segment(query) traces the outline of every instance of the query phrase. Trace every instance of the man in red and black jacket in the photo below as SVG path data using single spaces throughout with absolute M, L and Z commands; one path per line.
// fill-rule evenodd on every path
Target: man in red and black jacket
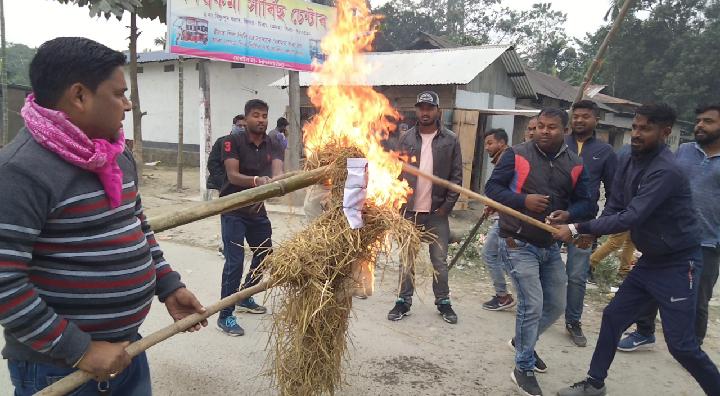
M 564 110 L 550 108 L 542 110 L 538 119 L 537 129 L 533 140 L 512 147 L 503 154 L 486 185 L 486 193 L 490 198 L 539 220 L 554 223 L 564 223 L 566 219 L 584 219 L 593 208 L 588 187 L 588 179 L 580 158 L 568 148 L 563 139 L 568 127 L 568 115 Z M 518 305 L 515 337 L 509 342 L 516 349 L 515 368 L 511 377 L 524 394 L 537 395 L 542 394 L 533 371 L 543 372 L 548 368 L 533 350 L 538 337 L 555 322 L 564 311 L 566 300 L 567 277 L 558 245 L 550 233 L 505 214 L 500 214 L 500 236 L 498 246 L 499 254 L 517 290 Z

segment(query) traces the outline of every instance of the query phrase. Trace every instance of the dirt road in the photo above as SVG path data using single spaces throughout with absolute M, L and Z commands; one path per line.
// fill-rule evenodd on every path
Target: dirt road
M 422 282 L 411 316 L 399 322 L 389 322 L 385 316 L 393 304 L 397 271 L 389 267 L 377 274 L 376 293 L 369 300 L 354 300 L 354 317 L 350 327 L 352 344 L 345 369 L 347 384 L 338 394 L 363 396 L 376 395 L 517 395 L 510 378 L 514 356 L 507 343 L 514 331 L 514 312 L 492 313 L 479 308 L 491 293 L 490 282 L 482 269 L 471 267 L 453 271 L 450 278 L 453 302 L 460 319 L 456 326 L 444 323 L 435 310 L 429 278 Z M 244 337 L 227 337 L 214 329 L 214 322 L 202 332 L 177 336 L 149 350 L 155 395 L 271 395 L 275 394 L 267 375 L 268 333 L 272 314 L 259 316 L 243 314 L 238 319 L 247 332 Z M 216 251 L 219 220 L 215 217 L 158 235 L 167 258 L 182 275 L 185 282 L 206 304 L 219 299 L 219 285 L 223 261 Z M 655 350 L 628 354 L 619 353 L 611 370 L 608 386 L 612 395 L 702 395 L 692 378 L 672 359 L 663 343 L 659 342 Z M 548 372 L 537 377 L 546 394 L 553 394 L 559 388 L 582 378 L 587 368 L 598 333 L 602 298 L 590 298 L 583 320 L 591 348 L 576 348 L 566 337 L 562 323 L 555 324 L 538 343 L 537 350 L 549 366 Z M 198 194 L 193 189 L 179 194 L 170 191 L 172 171 L 152 171 L 152 187 L 143 187 L 143 196 L 150 216 L 188 204 Z M 302 216 L 271 213 L 275 242 L 280 242 L 302 228 Z M 713 308 L 705 349 L 716 362 L 720 362 L 718 308 Z M 169 324 L 169 316 L 161 304 L 155 303 L 141 331 L 146 334 Z M 7 370 L 0 369 L 0 395 L 11 394 Z M 469 228 L 471 222 L 455 219 L 456 228 Z M 197 178 L 190 175 L 187 180 L 194 182 Z

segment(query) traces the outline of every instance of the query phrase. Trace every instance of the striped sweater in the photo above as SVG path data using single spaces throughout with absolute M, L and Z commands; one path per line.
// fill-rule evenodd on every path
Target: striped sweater
M 36 143 L 24 128 L 10 144 L 0 151 L 0 323 L 3 327 L 6 345 L 2 352 L 4 358 L 52 363 L 60 365 L 72 365 L 85 353 L 91 340 L 120 341 L 133 339 L 149 310 L 154 296 L 158 295 L 161 301 L 178 288 L 183 287 L 178 273 L 173 271 L 166 261 L 145 218 L 137 186 L 137 174 L 132 155 L 126 151 L 116 159 L 123 173 L 122 204 L 111 210 L 107 197 L 97 176 L 68 163 Z

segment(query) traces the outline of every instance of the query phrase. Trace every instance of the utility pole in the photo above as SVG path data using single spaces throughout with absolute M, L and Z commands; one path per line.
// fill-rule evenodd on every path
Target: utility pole
M 298 170 L 301 150 L 301 133 L 300 110 L 300 96 L 299 71 L 289 71 L 289 84 L 288 88 L 289 100 L 289 109 L 288 118 L 290 130 L 289 137 L 289 156 L 288 160 L 289 166 L 285 168 L 290 171 Z
M 182 190 L 183 186 L 183 157 L 184 135 L 184 111 L 184 82 L 183 59 L 181 55 L 178 60 L 178 141 L 177 164 L 177 180 L 176 187 L 178 192 Z
M 1 43 L 0 54 L 0 80 L 2 101 L 1 105 L 2 109 L 2 131 L 0 131 L 0 147 L 6 144 L 9 138 L 8 109 L 8 98 L 7 63 L 5 28 L 5 22 L 4 5 L 3 0 L 0 0 L 0 39 Z
M 199 119 L 200 143 L 200 190 L 204 201 L 210 201 L 210 196 L 206 186 L 207 174 L 207 161 L 212 148 L 211 108 L 210 103 L 210 81 L 208 68 L 210 63 L 206 60 L 199 60 L 199 71 L 200 103 L 199 113 L 200 117 Z

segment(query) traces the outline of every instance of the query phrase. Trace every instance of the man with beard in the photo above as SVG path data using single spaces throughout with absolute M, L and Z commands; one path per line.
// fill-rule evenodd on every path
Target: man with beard
M 720 104 L 699 107 L 696 111 L 695 142 L 682 144 L 676 154 L 677 163 L 685 176 L 689 179 L 693 200 L 702 232 L 702 247 L 703 269 L 698 281 L 697 304 L 695 320 L 695 334 L 698 340 L 698 344 L 702 345 L 707 330 L 708 316 L 708 304 L 718 277 L 718 267 L 720 259 L 720 207 L 717 203 L 720 196 Z M 637 330 L 619 342 L 618 349 L 625 352 L 653 348 L 655 341 L 655 318 L 659 307 L 654 303 L 640 318 L 637 323 Z
M 581 159 L 564 144 L 564 136 L 567 131 L 568 115 L 564 110 L 553 108 L 542 109 L 539 116 L 537 131 L 533 140 L 508 148 L 499 161 L 486 185 L 485 191 L 490 198 L 539 220 L 562 224 L 571 219 L 586 218 L 592 207 L 587 178 Z M 551 233 L 502 213 L 500 217 L 499 254 L 517 291 L 517 314 L 514 338 L 508 343 L 515 351 L 515 367 L 511 374 L 512 379 L 524 395 L 541 395 L 542 393 L 534 372 L 545 372 L 548 368 L 535 352 L 535 346 L 539 336 L 555 322 L 565 309 L 567 279 L 558 244 L 554 241 Z
M 676 119 L 675 111 L 666 104 L 640 106 L 636 111 L 632 126 L 631 155 L 622 157 L 618 164 L 618 171 L 614 178 L 613 192 L 600 218 L 591 221 L 560 226 L 554 235 L 556 239 L 568 242 L 581 234 L 604 235 L 630 230 L 632 240 L 642 255 L 603 313 L 599 337 L 586 379 L 558 392 L 558 396 L 601 396 L 607 393 L 604 383 L 622 333 L 652 304 L 659 304 L 667 346 L 672 355 L 695 379 L 708 395 L 718 395 L 720 391 L 720 372 L 708 356 L 700 349 L 693 328 L 700 274 L 702 270 L 701 229 L 693 203 L 690 183 L 665 143 Z
M 498 251 L 499 226 L 498 223 L 499 216 L 490 208 L 486 206 L 485 211 L 491 213 L 493 217 L 493 223 L 486 237 L 482 254 L 492 279 L 495 290 L 495 295 L 488 301 L 482 304 L 482 308 L 491 311 L 499 311 L 509 309 L 517 304 L 508 292 L 503 265 L 499 258 Z M 491 130 L 485 134 L 485 150 L 490 158 L 493 166 L 497 164 L 501 156 L 507 150 L 508 135 L 504 129 L 500 128 Z
M 269 106 L 264 101 L 257 99 L 246 102 L 245 109 L 246 132 L 230 136 L 223 144 L 223 159 L 227 176 L 227 180 L 220 193 L 221 197 L 272 182 L 270 178 L 282 174 L 282 160 L 284 148 L 274 144 L 266 132 Z M 252 287 L 260 281 L 261 275 L 256 270 L 272 247 L 271 238 L 272 228 L 263 202 L 238 209 L 221 215 L 221 228 L 225 257 L 222 279 L 221 298 L 225 298 L 238 290 L 243 273 L 244 251 L 244 243 L 247 242 L 253 253 L 252 261 L 242 289 Z M 233 307 L 221 310 L 217 323 L 218 328 L 224 333 L 231 336 L 242 336 L 244 331 L 233 314 Z M 257 304 L 251 296 L 237 305 L 238 311 L 259 314 L 267 313 L 266 308 Z
M 589 100 L 582 100 L 572 105 L 572 133 L 564 138 L 569 150 L 579 155 L 582 160 L 589 179 L 589 190 L 593 205 L 592 211 L 584 218 L 575 220 L 581 222 L 594 219 L 598 211 L 598 202 L 600 198 L 600 187 L 601 181 L 605 188 L 606 197 L 610 197 L 612 180 L 616 166 L 616 156 L 611 145 L 596 139 L 595 131 L 599 118 L 599 110 L 597 104 Z M 587 344 L 587 340 L 582 330 L 581 323 L 587 279 L 590 268 L 590 256 L 593 250 L 589 247 L 584 249 L 568 243 L 567 250 L 566 271 L 568 276 L 567 295 L 567 302 L 565 312 L 565 325 L 566 331 L 575 345 L 584 348 Z
M 452 324 L 457 323 L 458 318 L 451 305 L 448 278 L 447 256 L 449 235 L 449 216 L 458 198 L 459 194 L 440 186 L 434 185 L 427 179 L 403 172 L 401 177 L 407 181 L 413 192 L 403 209 L 405 217 L 436 236 L 429 243 L 430 258 L 434 269 L 433 286 L 436 307 L 446 322 Z M 408 154 L 412 165 L 425 172 L 447 180 L 458 185 L 462 185 L 462 164 L 460 144 L 456 134 L 440 125 L 439 95 L 429 90 L 419 94 L 415 105 L 418 122 L 416 126 L 403 133 L 398 142 L 398 151 Z M 400 270 L 399 291 L 395 306 L 388 314 L 388 320 L 397 321 L 409 315 L 414 291 L 414 263 L 408 263 Z

